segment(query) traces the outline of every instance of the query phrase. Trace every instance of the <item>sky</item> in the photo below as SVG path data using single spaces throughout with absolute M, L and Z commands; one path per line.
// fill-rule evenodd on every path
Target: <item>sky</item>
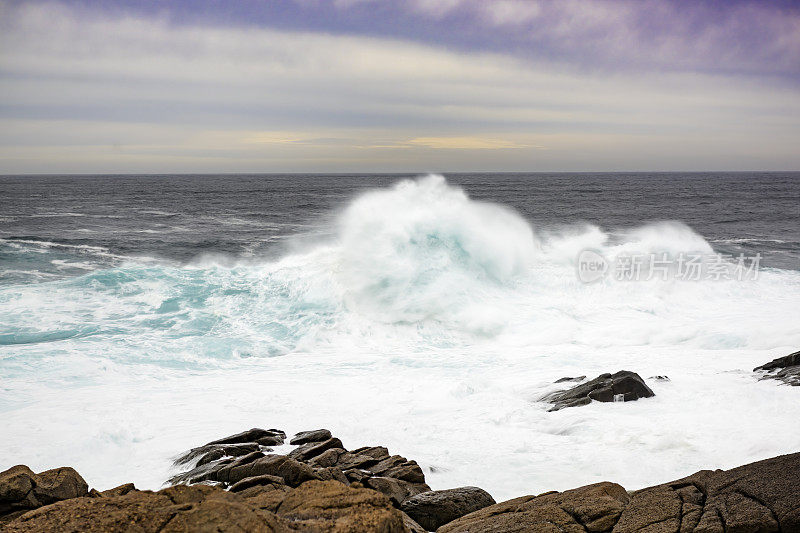
M 0 173 L 110 173 L 574 171 L 800 170 L 800 2 L 645 0 L 240 0 L 155 1 L 89 0 L 54 2 L 0 0 Z

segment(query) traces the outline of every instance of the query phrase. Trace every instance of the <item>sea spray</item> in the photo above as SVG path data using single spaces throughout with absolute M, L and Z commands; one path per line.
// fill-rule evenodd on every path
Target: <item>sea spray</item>
M 516 277 L 527 275 L 535 260 L 539 244 L 527 222 L 513 211 L 498 205 L 471 201 L 461 189 L 448 185 L 442 176 L 432 175 L 414 181 L 405 180 L 389 189 L 369 192 L 353 201 L 341 217 L 339 228 L 341 263 L 340 279 L 345 287 L 345 297 L 349 308 L 380 320 L 391 322 L 414 322 L 429 319 L 448 319 L 452 313 L 462 313 L 472 303 L 476 303 L 489 285 L 504 285 Z

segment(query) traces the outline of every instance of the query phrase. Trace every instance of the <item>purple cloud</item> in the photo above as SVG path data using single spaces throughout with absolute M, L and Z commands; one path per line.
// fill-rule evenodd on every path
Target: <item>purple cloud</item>
M 800 3 L 785 1 L 768 2 L 737 0 L 699 2 L 678 0 L 494 0 L 413 0 L 409 2 L 386 0 L 304 0 L 219 2 L 215 0 L 174 1 L 79 0 L 70 4 L 89 10 L 119 13 L 159 15 L 178 25 L 199 23 L 216 26 L 251 26 L 394 38 L 436 45 L 453 50 L 498 52 L 541 61 L 551 61 L 593 70 L 684 71 L 760 76 L 775 76 L 800 81 Z

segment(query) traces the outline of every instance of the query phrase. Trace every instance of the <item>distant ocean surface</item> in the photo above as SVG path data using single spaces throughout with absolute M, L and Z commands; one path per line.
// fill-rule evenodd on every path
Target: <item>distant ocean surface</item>
M 433 489 L 478 484 L 500 499 L 611 479 L 633 489 L 709 468 L 724 468 L 800 449 L 798 389 L 754 379 L 751 368 L 800 348 L 800 173 L 703 173 L 571 174 L 295 175 L 0 176 L 0 447 L 7 467 L 23 462 L 36 470 L 69 464 L 100 490 L 133 480 L 140 488 L 157 488 L 170 474 L 170 458 L 189 447 L 252 427 L 279 427 L 290 432 L 327 426 L 349 446 L 380 445 L 420 462 Z M 579 281 L 576 260 L 587 248 L 608 257 L 624 252 L 711 255 L 761 257 L 757 279 L 663 279 Z M 597 404 L 550 413 L 540 399 L 560 377 L 614 372 L 625 368 L 643 376 L 668 375 L 671 381 L 648 381 L 657 397 L 625 404 Z

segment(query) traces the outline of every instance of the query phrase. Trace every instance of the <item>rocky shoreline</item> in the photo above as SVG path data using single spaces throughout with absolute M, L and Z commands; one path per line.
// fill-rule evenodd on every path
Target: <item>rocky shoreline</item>
M 707 532 L 800 532 L 800 453 L 785 455 L 728 470 L 707 470 L 670 482 L 629 493 L 617 483 L 601 482 L 566 491 L 524 496 L 500 503 L 476 486 L 433 491 L 425 482 L 424 474 L 415 461 L 391 454 L 384 446 L 368 447 L 347 451 L 327 429 L 301 433 L 293 441 L 303 443 L 286 455 L 272 454 L 265 442 L 278 446 L 286 438 L 282 431 L 255 428 L 191 450 L 176 462 L 190 468 L 169 481 L 174 485 L 158 491 L 139 491 L 130 483 L 102 492 L 92 489 L 74 469 L 67 467 L 36 473 L 20 465 L 0 473 L 0 530 L 14 533 L 48 531 L 71 532 L 129 531 L 146 532 L 209 531 L 293 532 L 410 532 L 439 531 L 443 533 L 492 532 Z
M 104 491 L 92 490 L 76 470 L 66 467 L 35 473 L 22 464 L 0 473 L 0 530 L 14 533 L 47 531 L 70 532 L 87 531 L 176 532 L 180 531 L 315 532 L 412 532 L 438 531 L 443 533 L 580 532 L 649 533 L 800 532 L 800 453 L 779 456 L 728 470 L 704 470 L 681 479 L 630 492 L 617 483 L 601 482 L 566 491 L 524 496 L 497 504 L 489 493 L 475 486 L 433 491 L 427 484 L 423 470 L 414 460 L 391 454 L 385 446 L 371 446 L 350 450 L 326 428 L 299 432 L 288 443 L 294 447 L 287 454 L 275 453 L 274 447 L 283 446 L 288 438 L 283 430 L 255 428 L 192 448 L 174 461 L 179 472 L 168 481 L 169 487 L 158 491 L 139 490 L 129 483 Z M 631 401 L 652 396 L 652 391 L 636 373 L 622 371 L 585 381 L 585 377 L 560 379 L 560 383 L 579 383 L 542 399 L 553 404 L 552 410 L 583 405 L 591 402 Z M 798 352 L 755 369 L 766 378 L 775 378 L 797 386 Z

